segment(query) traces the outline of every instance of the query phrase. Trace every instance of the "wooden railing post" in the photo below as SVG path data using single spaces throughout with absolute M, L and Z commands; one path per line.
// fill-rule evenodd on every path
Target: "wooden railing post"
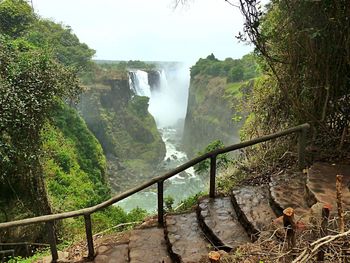
M 85 214 L 87 215 L 84 215 L 85 224 L 86 236 L 87 240 L 88 254 L 88 259 L 91 260 L 94 258 L 94 250 L 93 237 L 92 232 L 91 215 L 89 214 Z
M 299 133 L 298 142 L 298 165 L 300 170 L 304 169 L 306 164 L 305 161 L 305 156 L 306 138 L 307 130 L 306 128 L 302 128 Z
M 164 209 L 163 205 L 164 199 L 163 193 L 164 195 L 164 181 L 162 180 L 157 183 L 158 193 L 158 224 L 161 226 L 165 225 L 164 224 Z
M 52 258 L 52 261 L 50 262 L 57 262 L 58 258 L 58 255 L 56 243 L 56 236 L 54 224 L 54 221 L 49 221 L 45 223 L 47 224 L 46 225 L 48 236 L 48 241 L 49 241 Z
M 289 207 L 283 210 L 283 222 L 284 226 L 286 229 L 286 237 L 289 251 L 295 247 L 296 241 L 296 225 L 294 217 L 294 209 L 290 207 Z
M 328 226 L 330 214 L 331 205 L 329 204 L 324 204 L 323 208 L 322 209 L 322 218 L 320 232 L 320 236 L 321 238 L 327 236 L 328 234 Z M 324 258 L 325 254 L 324 247 L 321 246 L 321 247 L 317 255 L 317 262 L 324 262 Z
M 210 157 L 210 183 L 209 196 L 210 198 L 214 198 L 215 196 L 215 186 L 216 168 L 216 155 L 214 155 Z

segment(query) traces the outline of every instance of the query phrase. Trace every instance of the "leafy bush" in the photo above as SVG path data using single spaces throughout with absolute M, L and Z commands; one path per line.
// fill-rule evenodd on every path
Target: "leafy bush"
M 191 67 L 191 77 L 193 78 L 200 74 L 215 76 L 227 77 L 227 82 L 235 82 L 247 80 L 251 79 L 255 77 L 259 74 L 259 70 L 257 65 L 253 54 L 249 54 L 242 57 L 242 59 L 237 59 L 227 58 L 223 61 L 216 59 L 214 55 L 212 54 L 205 59 L 199 59 L 195 65 Z
M 212 142 L 204 149 L 204 151 L 198 153 L 198 155 L 202 155 L 202 154 L 210 152 L 224 147 L 224 145 L 221 140 L 216 140 Z M 210 167 L 210 159 L 207 159 L 199 163 L 194 166 L 196 173 L 201 174 L 208 172 Z M 230 162 L 230 160 L 227 153 L 223 154 L 218 155 L 216 160 L 217 162 L 217 168 L 220 169 L 226 168 Z

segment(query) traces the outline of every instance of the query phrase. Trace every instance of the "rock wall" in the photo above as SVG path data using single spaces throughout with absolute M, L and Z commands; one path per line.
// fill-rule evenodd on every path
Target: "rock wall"
M 164 159 L 165 153 L 165 145 L 157 129 L 155 121 L 148 111 L 148 98 L 134 95 L 130 89 L 127 74 L 123 78 L 113 79 L 108 79 L 89 87 L 86 92 L 82 95 L 79 109 L 89 128 L 95 135 L 100 142 L 107 158 L 108 169 L 111 186 L 115 192 L 121 192 L 155 175 L 155 171 L 159 163 Z
M 189 92 L 188 104 L 184 128 L 183 141 L 184 149 L 190 158 L 197 155 L 198 152 L 203 150 L 208 144 L 214 140 L 221 140 L 226 145 L 238 142 L 239 138 L 238 131 L 241 124 L 233 122 L 232 118 L 235 112 L 232 106 L 232 100 L 231 96 L 227 96 L 226 87 L 227 89 L 227 81 L 225 77 L 215 77 L 203 74 L 198 74 L 191 78 Z

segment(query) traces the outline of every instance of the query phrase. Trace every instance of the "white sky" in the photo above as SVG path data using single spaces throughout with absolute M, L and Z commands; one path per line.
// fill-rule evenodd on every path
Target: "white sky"
M 57 22 L 62 22 L 71 27 L 80 40 L 96 50 L 95 59 L 123 60 L 168 61 L 183 61 L 192 64 L 201 57 L 205 57 L 211 53 L 220 59 L 228 57 L 238 58 L 254 49 L 246 44 L 239 43 L 235 37 L 242 28 L 242 17 L 238 9 L 231 6 L 223 0 L 190 0 L 190 6 L 173 9 L 173 0 L 45 0 L 33 0 L 34 8 L 41 17 L 50 18 Z

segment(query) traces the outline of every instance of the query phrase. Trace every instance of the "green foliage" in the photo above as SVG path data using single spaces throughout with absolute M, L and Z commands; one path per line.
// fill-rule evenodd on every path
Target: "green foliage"
M 31 25 L 34 22 L 35 18 L 31 8 L 26 1 L 22 0 L 0 0 L 0 34 L 7 35 L 13 37 L 18 37 L 24 33 Z
M 198 75 L 201 74 L 213 76 L 218 76 L 227 77 L 227 82 L 235 82 L 247 80 L 253 78 L 259 74 L 259 70 L 255 61 L 254 55 L 250 54 L 243 56 L 242 59 L 237 59 L 227 58 L 223 61 L 217 60 L 213 54 L 212 54 L 205 59 L 199 59 L 195 65 L 191 67 L 191 77 L 193 78 Z
M 92 215 L 93 225 L 93 232 L 97 233 L 101 231 L 104 231 L 120 224 L 126 223 L 130 223 L 135 222 L 136 224 L 143 221 L 146 216 L 148 215 L 146 211 L 140 208 L 136 208 L 127 213 L 124 210 L 117 206 L 112 206 L 100 212 L 95 213 Z M 127 227 L 116 229 L 119 230 L 127 229 Z
M 174 198 L 170 196 L 166 196 L 164 199 L 164 201 L 167 213 L 168 212 L 172 212 L 173 210 Z
M 127 79 L 128 75 L 128 69 L 141 69 L 147 71 L 156 69 L 156 65 L 151 63 L 147 63 L 142 61 L 132 61 L 134 60 L 126 61 L 101 61 L 97 60 L 94 64 L 90 66 L 89 70 L 82 73 L 81 78 L 85 85 L 92 85 L 112 79 Z
M 133 96 L 132 100 L 131 101 L 132 108 L 136 113 L 137 115 L 141 117 L 145 117 L 149 114 L 148 110 L 149 102 L 149 98 L 145 96 Z
M 245 179 L 252 175 L 246 171 L 247 170 L 242 169 L 242 164 L 237 161 L 235 161 L 225 169 L 222 170 L 220 174 L 217 178 L 217 191 L 222 193 L 229 194 L 232 189 Z M 236 165 L 239 163 L 241 165 Z
M 350 64 L 349 60 L 350 48 L 348 41 L 350 23 L 349 18 L 350 6 L 348 1 L 314 1 L 300 0 L 291 5 L 286 1 L 272 1 L 268 6 L 266 14 L 262 14 L 257 1 L 241 1 L 246 19 L 245 30 L 250 40 L 255 44 L 261 67 L 266 75 L 263 81 L 260 81 L 254 91 L 250 105 L 250 109 L 254 114 L 254 123 L 252 119 L 246 128 L 246 132 L 250 135 L 273 132 L 291 126 L 305 122 L 309 122 L 312 126 L 310 140 L 312 137 L 312 143 L 322 147 L 329 155 L 336 154 L 331 152 L 342 147 L 346 141 L 345 135 L 349 127 L 350 117 L 349 91 L 350 81 L 349 77 Z
M 198 153 L 198 155 L 201 155 L 205 153 L 211 152 L 213 151 L 224 147 L 224 145 L 221 140 L 216 140 L 212 142 L 204 149 L 204 151 Z M 210 167 L 210 159 L 207 159 L 199 163 L 194 166 L 196 173 L 201 174 L 208 172 Z M 219 169 L 223 169 L 227 167 L 230 162 L 230 160 L 228 156 L 228 154 L 221 154 L 217 156 L 217 168 Z
M 45 194 L 39 192 L 44 190 L 43 185 L 43 181 L 39 159 L 41 148 L 41 142 L 40 133 L 43 126 L 53 107 L 59 98 L 66 99 L 74 99 L 80 91 L 80 87 L 77 79 L 75 73 L 59 64 L 52 59 L 49 52 L 29 49 L 24 51 L 20 50 L 14 42 L 1 37 L 0 42 L 1 47 L 0 54 L 0 152 L 0 191 L 3 198 L 11 196 L 11 188 L 26 193 L 30 190 L 34 191 L 33 195 L 42 195 L 38 198 L 44 198 Z M 39 205 L 48 207 L 46 200 L 40 200 Z M 35 184 L 40 185 L 39 190 L 36 190 Z M 8 184 L 12 185 L 10 188 Z
M 91 59 L 95 52 L 95 51 L 91 49 L 85 44 L 80 42 L 78 38 L 72 31 L 71 27 L 62 25 L 49 20 L 41 19 L 37 19 L 30 30 L 26 34 L 25 38 L 37 48 L 47 48 L 51 49 L 54 56 L 59 62 L 67 66 L 73 67 L 78 70 L 88 69 L 91 65 Z
M 188 197 L 180 202 L 177 207 L 176 212 L 184 212 L 189 210 L 193 208 L 197 203 L 199 198 L 207 194 L 207 193 L 204 192 L 200 192 L 196 194 Z
M 62 103 L 56 106 L 52 120 L 50 125 L 47 125 L 42 134 L 44 151 L 45 151 L 44 171 L 49 194 L 53 208 L 58 211 L 67 211 L 90 206 L 95 205 L 109 198 L 109 190 L 106 183 L 105 172 L 105 168 L 106 162 L 101 147 L 95 138 L 87 128 L 85 124 L 75 111 Z M 70 125 L 74 122 L 74 128 Z

